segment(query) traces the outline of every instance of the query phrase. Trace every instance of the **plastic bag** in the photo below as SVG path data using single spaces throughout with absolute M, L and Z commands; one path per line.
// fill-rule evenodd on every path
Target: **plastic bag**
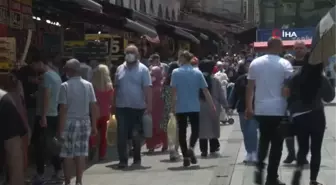
M 116 144 L 117 136 L 117 122 L 115 116 L 116 115 L 111 115 L 109 121 L 108 120 L 107 136 L 107 141 L 108 145 L 113 146 Z
M 177 125 L 175 115 L 172 113 L 170 113 L 170 118 L 168 122 L 167 129 L 168 141 L 170 144 L 171 145 L 175 145 L 173 144 L 177 143 Z
M 145 138 L 151 138 L 153 134 L 153 127 L 152 118 L 150 114 L 144 114 L 142 119 L 143 125 L 143 133 Z

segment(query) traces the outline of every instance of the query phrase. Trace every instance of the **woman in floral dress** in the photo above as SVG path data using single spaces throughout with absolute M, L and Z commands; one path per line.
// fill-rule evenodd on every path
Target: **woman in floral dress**
M 162 90 L 162 98 L 164 102 L 164 114 L 163 119 L 159 127 L 167 133 L 167 128 L 170 117 L 170 113 L 172 112 L 172 93 L 170 84 L 171 80 L 171 75 L 173 70 L 179 67 L 179 66 L 176 62 L 169 64 L 168 74 L 167 72 L 166 78 L 163 85 Z M 180 156 L 179 151 L 178 153 L 179 144 L 177 143 L 172 143 L 172 142 L 168 140 L 168 146 L 170 153 L 170 160 L 177 160 Z

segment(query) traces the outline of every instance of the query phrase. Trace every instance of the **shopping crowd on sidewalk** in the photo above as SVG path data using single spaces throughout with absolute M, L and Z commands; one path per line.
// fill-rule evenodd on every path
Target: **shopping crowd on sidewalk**
M 149 59 L 149 67 L 142 63 L 136 45 L 128 45 L 125 50 L 125 62 L 119 66 L 109 67 L 103 63 L 93 66 L 74 58 L 67 60 L 59 71 L 53 64 L 54 57 L 42 57 L 39 52 L 34 53 L 30 64 L 10 73 L 10 87 L 0 91 L 0 102 L 1 136 L 4 142 L 1 148 L 6 155 L 0 156 L 2 171 L 7 178 L 7 183 L 11 185 L 20 185 L 24 183 L 24 174 L 32 158 L 37 169 L 33 182 L 45 182 L 45 164 L 50 160 L 55 172 L 51 179 L 64 181 L 66 185 L 71 183 L 72 167 L 75 163 L 76 185 L 81 185 L 87 160 L 94 160 L 96 151 L 100 161 L 106 160 L 107 144 L 107 130 L 111 115 L 115 115 L 117 126 L 116 130 L 119 161 L 118 168 L 123 169 L 129 167 L 129 156 L 133 157 L 133 167 L 141 167 L 141 150 L 145 144 L 150 154 L 159 149 L 163 152 L 169 151 L 169 159 L 175 161 L 182 158 L 184 168 L 197 163 L 194 149 L 198 140 L 202 158 L 210 155 L 217 155 L 220 147 L 220 123 L 235 109 L 238 113 L 247 154 L 244 163 L 249 164 L 256 164 L 255 184 L 264 184 L 263 173 L 264 163 L 270 147 L 266 185 L 284 185 L 278 177 L 278 169 L 280 162 L 284 137 L 290 154 L 283 163 L 291 163 L 296 160 L 297 166 L 293 173 L 292 185 L 299 185 L 304 164 L 310 163 L 311 177 L 310 185 L 319 185 L 317 178 L 321 161 L 321 149 L 326 122 L 324 112 L 324 102 L 333 101 L 335 94 L 335 89 L 324 74 L 324 64 L 311 65 L 307 62 L 309 54 L 303 42 L 297 41 L 294 47 L 296 56 L 285 55 L 282 59 L 283 48 L 282 41 L 277 38 L 271 38 L 268 42 L 268 53 L 259 57 L 244 52 L 231 56 L 210 56 L 201 60 L 188 51 L 179 51 L 177 60 L 168 64 L 161 61 L 159 54 L 155 53 Z M 191 135 L 187 144 L 187 126 L 190 125 Z M 296 139 L 299 145 L 297 154 L 293 146 Z M 29 148 L 33 148 L 33 157 L 28 155 Z M 307 162 L 307 156 L 310 149 L 312 156 Z M 283 124 L 288 122 L 288 116 L 293 124 Z M 293 66 L 300 66 L 295 72 Z

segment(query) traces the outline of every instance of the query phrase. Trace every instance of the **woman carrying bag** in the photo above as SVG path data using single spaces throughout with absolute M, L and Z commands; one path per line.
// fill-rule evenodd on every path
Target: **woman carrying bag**
M 202 157 L 207 157 L 208 153 L 208 142 L 210 146 L 210 154 L 213 155 L 220 150 L 220 144 L 218 138 L 220 138 L 220 120 L 219 122 L 220 114 L 220 109 L 221 111 L 223 106 L 223 108 L 228 109 L 228 104 L 224 89 L 222 88 L 220 80 L 216 78 L 211 74 L 213 69 L 215 65 L 215 61 L 202 61 L 199 65 L 199 69 L 202 73 L 208 85 L 208 89 L 212 97 L 213 102 L 216 107 L 216 111 L 215 116 L 206 100 L 204 93 L 200 91 L 200 109 L 199 118 L 200 116 L 199 140 L 200 148 Z
M 310 185 L 320 185 L 322 184 L 317 182 L 317 177 L 319 172 L 321 161 L 321 151 L 324 133 L 326 126 L 326 121 L 324 109 L 324 102 L 329 102 L 333 100 L 335 96 L 335 90 L 323 73 L 323 64 L 312 65 L 305 63 L 303 67 L 289 79 L 286 86 L 283 90 L 283 94 L 288 97 L 288 109 L 291 115 L 292 121 L 294 125 L 294 129 L 298 140 L 299 146 L 297 157 L 297 166 L 292 179 L 292 185 L 300 185 L 300 180 L 302 175 L 302 171 L 306 161 L 306 157 L 310 149 L 311 153 L 310 172 Z

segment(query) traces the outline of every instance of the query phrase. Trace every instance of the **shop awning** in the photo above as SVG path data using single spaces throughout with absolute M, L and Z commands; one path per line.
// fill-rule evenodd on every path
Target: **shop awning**
M 141 29 L 137 32 L 139 32 L 153 38 L 155 38 L 158 36 L 156 32 L 155 27 L 156 22 L 150 17 L 146 15 L 136 11 L 132 9 L 129 9 L 124 7 L 118 6 L 108 2 L 101 2 L 103 8 L 103 12 L 111 16 L 114 16 L 123 17 L 127 20 L 127 24 L 124 26 L 131 29 L 137 28 L 135 29 Z
M 166 22 L 161 22 L 156 26 L 156 30 L 160 33 L 162 33 L 168 35 L 172 37 L 177 37 L 183 39 L 188 40 L 194 43 L 199 44 L 200 44 L 200 40 L 195 37 L 195 36 L 188 32 L 183 30 L 183 29 L 173 25 L 165 23 Z
M 92 0 L 70 0 L 77 3 L 83 7 L 91 10 L 97 12 L 101 13 L 103 9 L 101 4 L 98 3 Z
M 267 42 L 255 42 L 251 45 L 255 48 L 266 48 L 267 46 Z M 294 45 L 297 40 L 283 40 L 282 43 L 283 41 L 283 46 L 285 47 L 289 47 L 294 46 Z M 310 39 L 308 40 L 300 40 L 302 41 L 306 44 L 305 45 L 309 47 L 311 44 L 312 40 Z

